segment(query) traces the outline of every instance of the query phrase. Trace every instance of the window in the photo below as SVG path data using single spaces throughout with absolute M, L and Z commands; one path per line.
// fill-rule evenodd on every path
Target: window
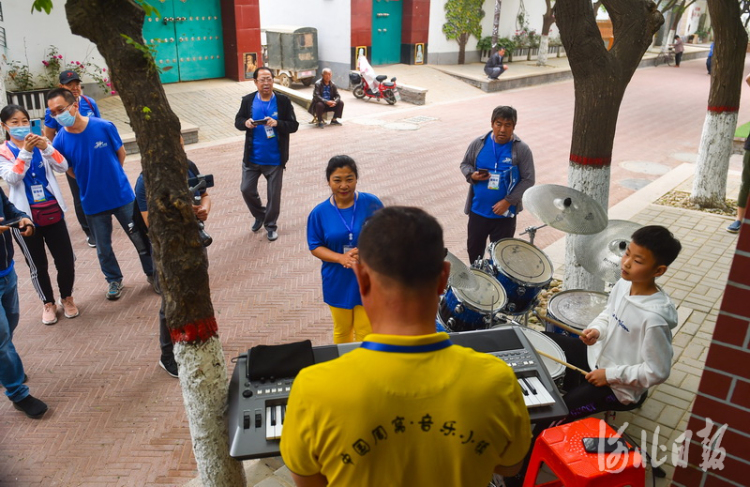
M 2 27 L 0 27 L 0 47 L 7 48 L 6 35 L 5 29 Z

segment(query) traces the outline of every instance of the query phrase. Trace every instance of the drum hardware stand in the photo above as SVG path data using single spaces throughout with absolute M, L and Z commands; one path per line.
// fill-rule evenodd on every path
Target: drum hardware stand
M 542 224 L 544 225 L 527 227 L 519 236 L 522 236 L 528 233 L 529 235 L 529 239 L 531 245 L 532 243 L 533 246 L 535 235 L 537 230 L 547 226 L 547 224 Z

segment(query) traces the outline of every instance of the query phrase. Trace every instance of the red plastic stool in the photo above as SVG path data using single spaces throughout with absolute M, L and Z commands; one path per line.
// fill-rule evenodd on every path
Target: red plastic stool
M 549 467 L 559 480 L 542 484 L 545 487 L 561 486 L 570 487 L 619 487 L 624 486 L 645 487 L 645 469 L 644 462 L 639 452 L 631 450 L 625 454 L 617 453 L 598 454 L 585 452 L 582 439 L 588 437 L 615 437 L 618 433 L 603 421 L 593 418 L 588 418 L 579 421 L 547 429 L 537 438 L 525 477 L 523 487 L 535 487 L 537 475 L 543 463 Z

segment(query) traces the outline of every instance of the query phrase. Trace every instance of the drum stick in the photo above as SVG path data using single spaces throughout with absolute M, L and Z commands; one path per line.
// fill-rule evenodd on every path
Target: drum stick
M 582 331 L 578 330 L 567 325 L 555 319 L 545 315 L 541 315 L 541 314 L 535 311 L 535 315 L 539 318 L 543 320 L 553 324 L 575 335 L 580 336 L 583 334 Z
M 537 349 L 536 352 L 540 355 L 550 359 L 556 362 L 565 366 L 566 367 L 576 371 L 584 375 L 587 375 L 587 372 L 575 366 Z

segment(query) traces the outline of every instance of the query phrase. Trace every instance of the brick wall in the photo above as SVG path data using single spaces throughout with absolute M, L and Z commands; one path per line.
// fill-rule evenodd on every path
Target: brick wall
M 688 467 L 675 469 L 672 485 L 688 487 L 715 487 L 749 485 L 750 459 L 750 220 L 746 215 L 739 237 L 728 280 L 699 389 L 687 428 L 693 434 L 688 453 Z M 704 448 L 703 439 L 696 434 L 707 427 L 707 419 L 713 420 L 714 425 L 708 438 L 716 437 L 711 449 Z M 705 461 L 712 459 L 721 461 L 723 468 L 713 468 Z M 716 435 L 722 425 L 728 425 L 724 435 Z M 722 459 L 722 449 L 727 455 Z

